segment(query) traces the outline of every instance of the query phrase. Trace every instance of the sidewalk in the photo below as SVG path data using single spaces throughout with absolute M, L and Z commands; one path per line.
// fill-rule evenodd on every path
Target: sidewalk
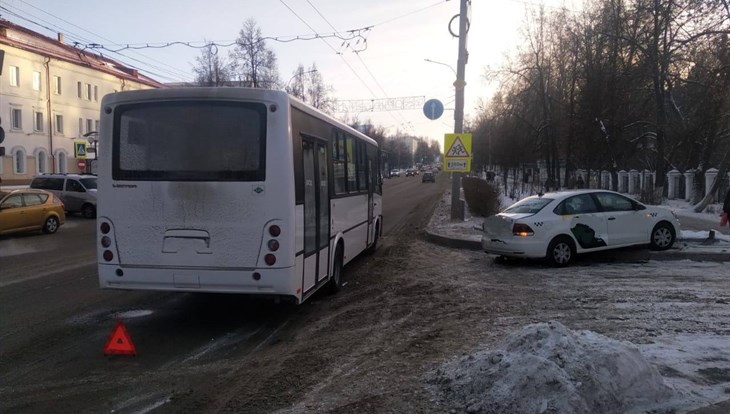
M 685 260 L 708 261 L 730 261 L 730 228 L 719 226 L 719 215 L 716 219 L 714 214 L 692 212 L 687 209 L 673 209 L 680 220 L 681 232 L 675 244 L 671 249 L 661 252 L 646 250 L 646 260 Z M 426 229 L 427 239 L 431 242 L 449 247 L 476 250 L 481 250 L 481 231 L 475 227 L 480 228 L 483 220 L 481 217 L 473 217 L 466 209 L 464 222 L 450 221 L 451 194 L 448 190 L 442 198 L 436 208 Z M 711 231 L 714 231 L 714 240 L 709 240 Z

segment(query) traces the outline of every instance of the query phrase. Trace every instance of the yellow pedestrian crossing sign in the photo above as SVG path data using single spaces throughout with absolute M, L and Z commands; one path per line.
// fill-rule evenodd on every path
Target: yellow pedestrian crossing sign
M 88 144 L 84 141 L 74 141 L 74 157 L 77 159 L 86 159 L 87 157 L 86 144 Z
M 464 133 L 462 134 L 445 134 L 444 147 L 446 149 L 444 159 L 444 171 L 449 172 L 467 172 L 471 171 L 472 134 Z

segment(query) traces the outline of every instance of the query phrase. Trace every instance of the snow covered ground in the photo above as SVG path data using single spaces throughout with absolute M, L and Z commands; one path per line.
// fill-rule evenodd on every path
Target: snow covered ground
M 690 203 L 674 199 L 664 204 L 679 216 L 683 229 L 678 242 L 670 252 L 695 253 L 713 252 L 720 261 L 675 260 L 668 262 L 651 260 L 640 263 L 584 263 L 565 269 L 542 268 L 538 265 L 512 265 L 513 278 L 520 280 L 533 272 L 540 273 L 543 292 L 561 291 L 560 301 L 574 294 L 578 297 L 560 306 L 556 316 L 545 310 L 532 324 L 520 324 L 524 319 L 519 312 L 501 317 L 509 331 L 498 346 L 487 343 L 444 363 L 429 373 L 426 380 L 442 406 L 456 408 L 452 412 L 589 413 L 681 413 L 730 399 L 730 296 L 725 286 L 730 285 L 730 267 L 722 261 L 723 253 L 730 253 L 729 228 L 719 226 L 720 204 L 712 204 L 705 213 L 693 213 Z M 480 241 L 482 219 L 466 213 L 465 221 L 450 221 L 450 196 L 447 192 L 439 203 L 428 226 L 428 231 L 446 237 Z M 514 201 L 503 196 L 503 208 Z M 557 319 L 581 330 L 570 330 Z M 710 231 L 714 231 L 714 240 L 708 241 Z

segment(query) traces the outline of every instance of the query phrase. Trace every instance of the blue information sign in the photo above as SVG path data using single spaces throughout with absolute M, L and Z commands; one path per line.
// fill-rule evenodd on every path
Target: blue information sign
M 436 120 L 443 114 L 444 110 L 444 106 L 442 102 L 436 99 L 431 99 L 426 101 L 423 108 L 423 111 L 426 117 L 432 120 Z

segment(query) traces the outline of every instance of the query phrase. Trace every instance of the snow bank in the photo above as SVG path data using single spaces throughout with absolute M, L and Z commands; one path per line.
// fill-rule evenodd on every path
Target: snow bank
M 507 337 L 502 351 L 480 351 L 445 364 L 430 375 L 429 382 L 435 386 L 443 404 L 460 412 L 541 413 L 621 413 L 637 411 L 655 406 L 671 397 L 673 391 L 664 384 L 659 372 L 645 360 L 637 348 L 630 343 L 617 341 L 590 331 L 573 332 L 558 322 L 552 321 L 527 326 Z

